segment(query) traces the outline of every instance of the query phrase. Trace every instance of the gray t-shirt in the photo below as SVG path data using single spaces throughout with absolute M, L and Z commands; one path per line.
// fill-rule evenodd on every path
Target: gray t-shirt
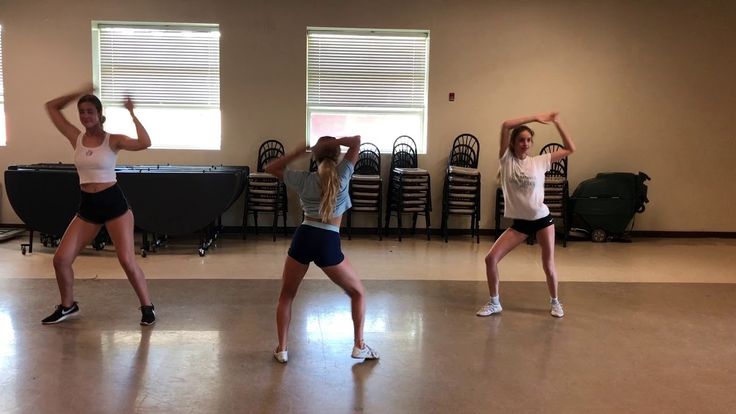
M 320 178 L 317 172 L 300 171 L 287 169 L 284 174 L 284 182 L 286 186 L 296 191 L 299 195 L 302 208 L 307 216 L 316 217 L 320 216 L 321 187 L 320 182 Z M 333 217 L 340 216 L 352 206 L 348 190 L 350 179 L 352 176 L 354 169 L 353 163 L 343 158 L 337 165 L 336 169 L 338 178 L 340 181 L 340 188 L 336 200 L 335 208 L 332 215 Z

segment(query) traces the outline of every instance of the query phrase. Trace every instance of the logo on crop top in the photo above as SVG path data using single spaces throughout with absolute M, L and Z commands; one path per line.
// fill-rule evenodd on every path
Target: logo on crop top
M 91 156 L 93 155 L 93 151 L 88 149 L 85 154 L 87 156 Z

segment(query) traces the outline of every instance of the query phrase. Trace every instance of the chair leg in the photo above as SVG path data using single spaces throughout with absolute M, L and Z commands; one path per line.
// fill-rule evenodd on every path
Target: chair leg
M 347 212 L 347 232 L 348 240 L 351 240 L 351 232 L 352 212 L 353 211 L 349 210 Z
M 425 221 L 427 237 L 427 241 L 431 239 L 431 234 L 430 215 L 430 211 L 427 209 L 425 209 Z
M 397 209 L 397 215 L 398 229 L 397 227 L 398 234 L 398 238 L 401 243 L 402 239 L 402 215 L 400 209 Z
M 376 211 L 377 217 L 377 226 L 376 230 L 379 238 L 379 241 L 382 241 L 382 235 L 381 218 L 381 214 L 380 201 L 379 203 L 379 208 L 377 212 Z
M 448 243 L 448 227 L 447 229 L 448 223 L 447 225 L 448 219 L 448 215 L 444 210 L 443 213 L 441 221 L 441 230 L 445 243 Z
M 255 233 L 257 237 L 259 235 L 258 218 L 258 212 L 256 211 L 253 212 L 254 217 L 254 221 Z
M 387 207 L 386 212 L 385 222 L 384 231 L 387 236 L 389 233 L 389 228 L 391 216 L 391 210 L 390 203 Z
M 244 209 L 243 210 L 243 240 L 245 240 L 247 236 L 246 235 L 248 231 L 248 204 L 246 201 Z
M 278 223 L 279 214 L 278 208 L 275 208 L 272 226 L 272 237 L 274 243 L 276 239 L 276 234 Z
M 479 211 L 477 211 L 474 218 L 476 227 L 476 243 L 479 244 L 479 232 L 480 234 L 479 227 Z
M 246 193 L 245 197 L 243 214 L 242 219 L 242 239 L 244 240 L 246 239 L 247 225 L 247 218 L 249 205 L 248 200 L 248 196 Z

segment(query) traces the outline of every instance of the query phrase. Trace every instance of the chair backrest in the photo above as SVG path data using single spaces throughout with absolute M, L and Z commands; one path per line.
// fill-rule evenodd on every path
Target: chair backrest
M 374 144 L 366 142 L 361 144 L 358 159 L 355 166 L 354 171 L 355 174 L 368 175 L 380 175 L 381 171 L 381 160 L 379 148 Z
M 568 161 L 567 156 L 558 161 L 552 162 L 551 169 L 544 174 L 548 177 L 562 177 L 567 178 L 568 174 Z M 544 146 L 540 151 L 540 155 L 548 153 L 552 153 L 556 151 L 564 148 L 564 146 L 558 143 L 551 143 Z
M 285 150 L 283 144 L 276 140 L 267 140 L 260 145 L 258 156 L 257 172 L 264 172 L 265 167 L 269 162 L 273 160 L 281 157 L 285 155 Z
M 395 168 L 417 168 L 418 166 L 417 150 L 415 141 L 410 137 L 405 135 L 401 135 L 394 141 L 391 162 L 391 172 Z
M 455 138 L 448 161 L 448 165 L 460 167 L 473 168 L 478 168 L 479 150 L 479 141 L 474 135 L 465 133 L 460 135 Z

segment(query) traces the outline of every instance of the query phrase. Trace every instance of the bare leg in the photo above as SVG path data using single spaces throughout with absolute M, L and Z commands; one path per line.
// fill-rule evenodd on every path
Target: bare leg
M 558 297 L 558 281 L 556 271 L 554 258 L 555 238 L 555 229 L 553 225 L 551 225 L 537 232 L 536 236 L 542 249 L 542 257 L 543 267 L 545 274 L 550 295 L 553 299 Z
M 499 291 L 499 275 L 497 265 L 508 253 L 524 241 L 527 237 L 526 235 L 510 228 L 509 228 L 498 238 L 489 251 L 485 258 L 487 278 L 490 296 L 497 296 Z
M 72 306 L 74 299 L 73 291 L 74 275 L 72 265 L 82 248 L 90 243 L 100 230 L 101 225 L 90 223 L 83 220 L 75 216 L 67 228 L 64 234 L 53 258 L 53 264 L 60 293 L 62 306 L 67 307 Z
M 325 267 L 321 268 L 330 279 L 344 290 L 351 300 L 351 310 L 354 327 L 354 345 L 359 348 L 363 348 L 363 330 L 365 311 L 365 294 L 362 282 L 359 278 L 346 257 L 340 264 L 333 266 Z
M 309 266 L 301 263 L 289 256 L 287 256 L 284 266 L 282 278 L 282 287 L 277 308 L 277 324 L 278 344 L 277 352 L 285 351 L 287 347 L 288 331 L 290 323 L 292 303 L 295 297 L 301 282 Z
M 146 279 L 143 272 L 135 260 L 134 247 L 134 218 L 132 213 L 129 209 L 126 213 L 119 217 L 104 223 L 114 245 L 118 259 L 142 306 L 146 306 L 151 305 Z

